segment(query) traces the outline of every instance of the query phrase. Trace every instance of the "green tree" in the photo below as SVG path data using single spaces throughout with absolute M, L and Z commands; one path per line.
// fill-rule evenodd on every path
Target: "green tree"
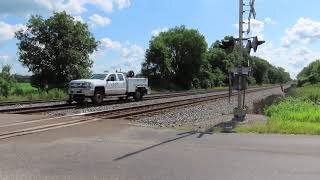
M 63 86 L 71 80 L 73 79 L 85 77 L 90 74 L 90 69 L 93 63 L 89 56 L 92 53 L 97 49 L 98 43 L 88 29 L 87 25 L 76 20 L 65 12 L 54 13 L 49 19 L 44 19 L 40 16 L 31 16 L 27 24 L 26 25 L 27 29 L 16 32 L 15 36 L 19 41 L 17 44 L 19 51 L 19 61 L 33 73 L 37 83 L 36 85 L 43 88 L 47 84 L 51 85 L 51 87 Z
M 224 73 L 218 68 L 214 69 L 213 68 L 212 75 L 213 79 L 213 83 L 215 87 L 222 86 L 224 85 L 227 78 L 227 75 Z
M 0 95 L 3 96 L 8 97 L 10 93 L 10 91 L 14 86 L 16 82 L 15 78 L 14 77 L 11 73 L 11 66 L 9 65 L 4 65 L 0 73 Z
M 201 66 L 206 57 L 207 45 L 205 37 L 196 30 L 192 29 L 187 29 L 184 25 L 179 27 L 173 28 L 166 32 L 159 33 L 159 36 L 152 38 L 149 44 L 149 47 L 146 53 L 146 59 L 143 65 L 142 69 L 142 73 L 147 76 L 151 79 L 161 79 L 161 82 L 173 83 L 183 88 L 187 89 L 192 87 L 192 82 L 199 74 Z M 153 85 L 159 83 L 159 82 L 156 83 L 152 81 L 151 82 Z
M 268 68 L 271 66 L 267 61 L 257 57 L 252 57 L 252 76 L 254 77 L 257 84 L 269 83 L 268 74 Z
M 213 68 L 219 68 L 223 73 L 227 74 L 229 70 L 228 69 L 234 64 L 227 61 L 227 54 L 223 49 L 219 48 L 217 48 L 213 45 L 209 48 L 208 53 L 208 57 L 207 55 L 208 60 L 212 67 Z

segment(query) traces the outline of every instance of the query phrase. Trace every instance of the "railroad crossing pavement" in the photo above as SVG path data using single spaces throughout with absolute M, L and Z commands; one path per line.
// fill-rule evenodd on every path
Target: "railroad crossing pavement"
M 0 141 L 0 179 L 56 179 L 61 180 L 68 179 L 105 179 L 116 180 L 120 179 L 141 180 L 172 180 L 176 179 L 183 180 L 202 180 L 212 179 L 225 180 L 276 179 L 283 180 L 288 179 L 292 180 L 299 179 L 320 179 L 320 138 L 316 136 L 296 136 L 260 135 L 218 134 L 201 136 L 191 133 L 172 130 L 161 130 L 131 126 L 124 121 L 104 121 L 49 131 Z

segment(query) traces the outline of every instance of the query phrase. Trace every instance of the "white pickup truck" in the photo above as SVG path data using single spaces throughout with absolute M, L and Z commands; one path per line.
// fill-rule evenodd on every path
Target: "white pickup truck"
M 136 100 L 141 100 L 146 93 L 147 95 L 149 91 L 148 84 L 148 78 L 139 78 L 127 77 L 125 73 L 106 73 L 104 74 L 96 74 L 92 75 L 91 79 L 86 79 L 74 80 L 69 83 L 69 103 L 75 101 L 78 103 L 83 103 L 85 100 L 85 98 L 90 98 L 94 104 L 102 104 L 104 97 L 111 96 L 117 96 L 120 98 L 127 98 L 131 96 Z

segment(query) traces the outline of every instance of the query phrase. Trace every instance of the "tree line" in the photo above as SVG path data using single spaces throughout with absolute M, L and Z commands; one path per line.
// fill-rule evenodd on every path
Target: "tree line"
M 239 57 L 239 46 L 236 45 L 233 49 L 224 49 L 219 46 L 221 42 L 219 40 L 213 43 L 209 48 L 205 38 L 198 30 L 192 29 L 188 29 L 184 26 L 181 26 L 170 29 L 165 32 L 161 32 L 158 36 L 152 37 L 149 43 L 149 47 L 146 52 L 145 60 L 142 65 L 142 74 L 148 77 L 152 86 L 154 87 L 172 89 L 179 88 L 183 89 L 198 88 L 205 88 L 219 86 L 224 86 L 228 84 L 228 76 L 230 68 L 236 67 Z M 244 54 L 245 62 L 248 62 L 252 68 L 251 75 L 248 80 L 250 84 L 266 84 L 270 83 L 274 84 L 287 82 L 291 80 L 289 73 L 282 68 L 273 66 L 267 61 L 258 57 L 251 56 L 247 53 Z M 223 39 L 231 39 L 231 36 L 227 36 Z
M 31 16 L 26 25 L 26 29 L 16 32 L 19 60 L 33 75 L 30 79 L 31 84 L 38 88 L 53 88 L 66 87 L 70 80 L 82 78 L 87 78 L 91 73 L 91 69 L 93 62 L 89 55 L 98 50 L 99 43 L 92 34 L 89 29 L 87 24 L 76 20 L 70 15 L 65 12 L 55 12 L 52 16 L 46 19 L 40 16 L 36 15 Z M 238 48 L 230 49 L 223 49 L 219 47 L 219 41 L 214 42 L 209 48 L 205 38 L 197 29 L 189 29 L 184 26 L 180 26 L 161 33 L 150 40 L 148 49 L 146 50 L 145 59 L 142 65 L 141 74 L 149 78 L 151 86 L 169 89 L 178 89 L 205 88 L 217 86 L 223 86 L 228 84 L 228 70 L 236 65 L 238 58 Z M 251 84 L 276 83 L 282 83 L 290 80 L 290 76 L 283 68 L 275 67 L 266 61 L 260 58 L 251 56 L 245 52 L 245 57 L 250 63 L 253 69 L 251 78 L 248 79 Z M 226 39 L 234 37 L 227 36 Z

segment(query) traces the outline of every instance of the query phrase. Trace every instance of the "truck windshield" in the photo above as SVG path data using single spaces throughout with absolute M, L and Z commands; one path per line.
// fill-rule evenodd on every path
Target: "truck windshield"
M 104 80 L 106 78 L 107 74 L 93 74 L 91 77 L 91 79 L 97 79 Z

